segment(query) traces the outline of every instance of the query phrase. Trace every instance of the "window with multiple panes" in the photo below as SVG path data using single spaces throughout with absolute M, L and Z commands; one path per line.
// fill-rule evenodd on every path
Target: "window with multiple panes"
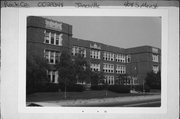
M 104 52 L 103 55 L 103 59 L 109 61 L 114 61 L 115 54 L 110 52 Z
M 48 71 L 48 77 L 51 83 L 58 83 L 58 71 Z
M 100 64 L 91 63 L 90 66 L 91 71 L 100 71 Z
M 127 63 L 130 63 L 131 61 L 131 56 L 129 55 L 127 55 Z
M 55 44 L 54 41 L 55 33 L 51 33 L 51 35 L 50 42 L 51 40 L 50 44 Z
M 125 74 L 126 72 L 126 66 L 124 65 L 116 65 L 116 73 L 119 74 Z
M 56 34 L 55 40 L 55 44 L 58 45 L 59 43 L 59 42 L 60 38 L 59 40 L 60 35 L 58 34 Z
M 91 48 L 90 53 L 90 58 L 96 59 L 100 59 L 100 51 L 98 50 L 92 50 Z
M 104 82 L 109 85 L 114 85 L 115 81 L 114 83 L 114 76 L 109 75 L 105 75 L 105 77 Z
M 61 53 L 57 51 L 45 50 L 44 53 L 44 55 L 47 60 L 50 64 L 54 64 L 59 63 L 57 62 L 61 59 L 60 58 Z
M 114 64 L 106 63 L 104 63 L 103 66 L 103 72 L 110 73 L 114 73 Z
M 44 43 L 48 44 L 57 45 L 61 46 L 62 45 L 62 41 L 63 39 L 62 38 L 63 34 L 62 33 L 58 33 L 52 32 L 45 30 L 44 32 L 45 36 L 44 39 Z
M 46 32 L 45 30 L 44 34 L 45 32 L 45 39 L 44 37 L 45 43 L 49 44 L 50 42 L 50 34 L 51 36 L 50 32 Z
M 78 56 L 76 55 L 80 54 L 84 57 L 86 57 L 86 48 L 77 46 L 73 46 L 72 49 L 72 55 L 74 56 Z
M 154 62 L 158 62 L 158 55 L 152 54 L 152 61 Z
M 123 54 L 116 54 L 115 58 L 116 62 L 120 62 L 125 63 L 126 61 L 126 56 Z

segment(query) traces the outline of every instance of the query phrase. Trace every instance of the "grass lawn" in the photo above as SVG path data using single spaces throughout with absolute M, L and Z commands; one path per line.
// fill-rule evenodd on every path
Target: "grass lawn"
M 100 90 L 102 91 L 92 91 L 76 92 L 68 92 L 66 93 L 67 97 L 66 99 L 68 100 L 85 99 L 99 98 L 116 97 L 132 96 L 143 95 L 141 94 L 137 94 L 123 93 L 125 94 L 121 93 L 117 93 L 109 91 L 107 91 L 107 95 L 106 96 L 106 91 L 104 90 Z M 29 95 L 28 94 L 26 100 L 27 102 L 36 101 L 52 101 L 65 100 L 64 96 L 64 92 L 42 92 L 40 93 L 36 93 Z

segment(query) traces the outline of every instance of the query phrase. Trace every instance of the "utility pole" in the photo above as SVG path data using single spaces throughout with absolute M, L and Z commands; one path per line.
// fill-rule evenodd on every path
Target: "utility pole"
M 143 95 L 144 93 L 144 79 L 143 81 Z
M 106 98 L 108 94 L 107 93 L 107 88 L 106 91 Z
M 108 84 L 107 83 L 105 85 L 106 91 L 105 94 L 107 98 L 108 92 Z M 106 80 L 107 82 L 107 79 Z

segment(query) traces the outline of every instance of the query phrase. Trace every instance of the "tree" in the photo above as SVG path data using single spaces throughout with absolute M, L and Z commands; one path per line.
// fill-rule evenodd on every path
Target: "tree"
M 93 71 L 95 72 L 91 71 L 91 78 L 90 76 L 91 80 L 91 85 L 105 84 L 104 79 L 105 78 L 103 72 Z
M 103 83 L 104 80 L 104 76 L 102 72 L 92 72 L 90 69 L 89 63 L 87 61 L 80 53 L 75 56 L 73 61 L 70 55 L 69 55 L 67 51 L 63 51 L 61 55 L 59 64 L 56 67 L 59 73 L 59 81 L 60 85 L 62 85 L 66 87 L 72 86 L 76 84 L 78 83 L 76 82 L 87 83 L 85 84 L 90 83 L 93 85 L 98 85 L 99 83 Z
M 85 82 L 89 82 L 90 70 L 90 68 L 88 67 L 90 67 L 88 63 L 85 59 L 81 54 L 77 54 L 77 56 L 75 58 L 74 65 L 75 73 L 76 81 L 79 82 L 83 82 L 81 83 Z
M 152 89 L 161 89 L 161 71 L 159 71 L 156 73 L 155 74 L 152 70 L 152 72 L 147 73 L 147 77 L 145 79 L 145 84 L 146 84 Z
M 58 81 L 60 82 L 58 83 L 64 85 L 69 86 L 75 84 L 75 79 L 74 81 L 75 77 L 75 74 L 72 59 L 71 61 L 71 56 L 69 54 L 66 50 L 63 50 L 61 54 L 60 61 L 56 66 L 56 68 L 58 71 L 59 77 Z
M 37 90 L 42 86 L 48 83 L 49 81 L 47 74 L 47 72 L 49 68 L 49 66 L 47 62 L 44 58 L 40 58 L 39 56 L 31 55 L 33 56 L 28 56 L 27 58 L 26 73 L 26 89 L 27 93 L 32 93 L 40 90 Z
M 126 80 L 127 80 L 127 75 L 125 74 L 119 74 L 117 79 L 119 80 L 116 80 L 116 82 L 119 86 L 120 85 L 125 82 L 123 81 Z

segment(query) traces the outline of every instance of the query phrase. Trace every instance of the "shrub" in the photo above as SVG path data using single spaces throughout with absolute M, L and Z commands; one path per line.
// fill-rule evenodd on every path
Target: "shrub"
M 110 85 L 108 88 L 109 91 L 120 93 L 130 93 L 130 86 L 118 85 Z
M 105 85 L 92 85 L 91 88 L 91 90 L 104 90 L 106 88 Z
M 135 87 L 134 85 L 134 89 L 137 91 L 139 91 L 143 92 L 143 85 L 137 85 Z M 150 92 L 150 87 L 148 85 L 144 85 L 144 91 L 146 92 Z
M 74 84 L 72 85 L 66 86 L 66 91 L 69 92 L 81 92 L 85 90 L 85 87 L 82 85 L 78 84 Z M 61 83 L 60 87 L 61 91 L 65 91 L 65 85 L 62 85 Z
M 72 92 L 74 91 L 75 92 L 81 92 L 85 90 L 85 87 L 84 86 L 79 84 L 76 84 L 71 87 L 69 87 L 69 91 L 73 91 Z
M 161 90 L 161 84 L 157 85 L 153 85 L 149 86 L 152 90 L 153 89 Z M 147 85 L 148 85 L 148 84 L 147 83 Z
M 59 90 L 59 85 L 58 84 L 50 83 L 47 85 L 47 92 L 58 92 Z
M 152 70 L 152 72 L 147 73 L 147 75 L 145 79 L 146 82 L 144 83 L 147 85 L 152 89 L 160 89 L 161 91 L 161 71 L 159 71 L 156 73 L 155 74 Z

